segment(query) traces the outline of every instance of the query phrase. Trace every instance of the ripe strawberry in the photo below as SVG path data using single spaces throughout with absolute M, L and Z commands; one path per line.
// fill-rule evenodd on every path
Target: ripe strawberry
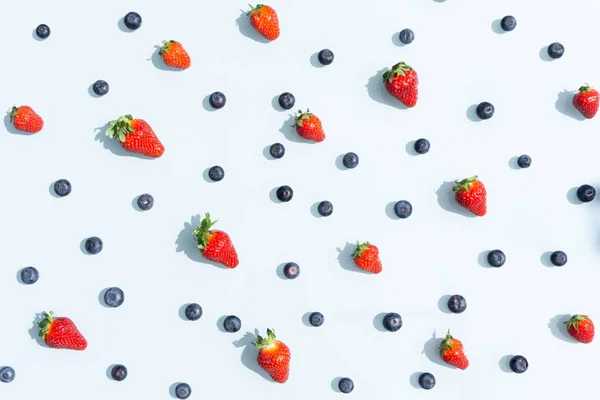
M 467 178 L 461 181 L 456 181 L 456 185 L 452 188 L 455 193 L 455 199 L 458 204 L 474 214 L 478 216 L 484 216 L 487 211 L 486 201 L 487 199 L 487 195 L 485 187 L 482 182 L 477 179 L 477 175 L 473 177 Z
M 361 244 L 357 241 L 357 246 L 352 256 L 354 260 L 356 266 L 361 269 L 374 274 L 379 274 L 382 270 L 382 264 L 379 258 L 379 252 L 378 248 L 374 245 L 368 243 L 368 242 Z
M 287 345 L 276 339 L 274 330 L 267 329 L 267 338 L 264 338 L 259 335 L 257 336 L 257 340 L 253 343 L 259 350 L 257 357 L 257 364 L 270 375 L 275 382 L 284 383 L 288 380 L 291 354 Z
M 587 316 L 583 315 L 574 315 L 566 322 L 567 326 L 567 330 L 570 336 L 576 340 L 582 343 L 591 343 L 594 337 L 595 332 L 595 328 L 593 323 L 591 319 Z
M 109 121 L 109 128 L 106 133 L 109 137 L 118 139 L 125 150 L 136 153 L 142 154 L 146 156 L 156 158 L 161 157 L 164 152 L 164 147 L 152 129 L 147 122 L 141 119 L 135 119 L 130 115 L 124 115 L 113 121 Z
M 255 8 L 250 4 L 251 10 L 247 14 L 250 18 L 250 23 L 262 36 L 269 40 L 274 40 L 278 38 L 280 34 L 280 30 L 278 18 L 276 11 L 268 5 L 258 4 Z
M 169 41 L 163 41 L 163 47 L 159 49 L 159 55 L 162 56 L 164 63 L 168 66 L 180 69 L 188 69 L 191 65 L 191 61 L 190 57 L 186 51 L 180 43 L 176 41 L 171 40 Z
M 440 355 L 443 360 L 450 365 L 463 370 L 469 366 L 469 362 L 464 352 L 463 345 L 461 341 L 452 337 L 448 331 L 447 335 L 442 341 L 440 345 Z
M 228 234 L 222 231 L 209 229 L 218 221 L 211 221 L 210 214 L 206 213 L 204 218 L 194 232 L 198 247 L 202 255 L 209 260 L 223 265 L 229 268 L 234 268 L 238 266 L 239 262 L 237 253 Z
M 73 321 L 65 317 L 60 317 L 54 318 L 54 314 L 51 310 L 49 313 L 43 312 L 44 319 L 38 322 L 38 327 L 40 328 L 39 335 L 48 347 L 59 349 L 85 350 L 87 346 L 87 341 L 79 331 L 73 322 Z
M 36 133 L 40 131 L 43 127 L 44 123 L 42 119 L 31 107 L 27 106 L 22 106 L 18 107 L 14 106 L 10 113 L 10 120 L 18 130 L 30 133 Z
M 585 118 L 589 119 L 593 118 L 596 114 L 598 110 L 599 106 L 599 95 L 598 91 L 592 88 L 587 84 L 579 88 L 580 89 L 573 98 L 573 105 Z
M 384 85 L 389 94 L 402 102 L 407 107 L 411 108 L 416 105 L 418 98 L 418 76 L 415 70 L 403 62 L 401 62 L 396 64 L 389 70 L 383 73 L 383 79 Z
M 323 130 L 321 122 L 319 118 L 313 114 L 309 112 L 308 108 L 304 114 L 301 110 L 298 111 L 299 115 L 296 116 L 294 126 L 299 136 L 307 140 L 318 142 L 322 142 L 325 138 L 325 134 Z

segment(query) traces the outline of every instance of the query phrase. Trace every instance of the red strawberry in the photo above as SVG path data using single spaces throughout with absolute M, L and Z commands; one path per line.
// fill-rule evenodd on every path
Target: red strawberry
M 321 122 L 319 118 L 313 114 L 309 112 L 309 108 L 304 114 L 301 110 L 298 111 L 299 115 L 295 119 L 295 123 L 294 125 L 299 136 L 307 140 L 318 142 L 322 142 L 325 138 L 325 134 L 323 130 Z
M 389 70 L 383 73 L 383 79 L 384 85 L 389 94 L 402 102 L 407 107 L 411 108 L 415 106 L 418 99 L 418 76 L 415 70 L 403 62 L 396 64 Z
M 156 158 L 161 157 L 164 152 L 164 147 L 152 129 L 147 122 L 141 119 L 135 119 L 130 115 L 120 116 L 117 120 L 109 122 L 109 128 L 106 133 L 109 137 L 118 139 L 125 150 L 136 153 L 142 154 L 146 156 Z
M 356 266 L 361 269 L 374 274 L 379 274 L 382 270 L 382 264 L 379 258 L 379 252 L 378 248 L 374 245 L 368 243 L 368 242 L 361 244 L 357 241 L 357 246 L 352 256 L 354 260 Z
M 159 49 L 159 55 L 162 56 L 164 63 L 168 66 L 175 68 L 182 69 L 188 69 L 191 65 L 191 61 L 190 57 L 186 51 L 180 43 L 176 41 L 171 40 L 169 41 L 163 41 L 163 47 Z
M 59 349 L 85 350 L 87 346 L 87 341 L 79 331 L 73 322 L 73 321 L 65 317 L 60 317 L 54 318 L 54 314 L 51 310 L 49 313 L 43 312 L 44 319 L 38 322 L 38 325 L 40 329 L 39 335 L 48 347 Z
M 469 362 L 464 352 L 463 345 L 461 341 L 452 337 L 448 331 L 447 335 L 442 341 L 440 345 L 440 355 L 443 360 L 450 365 L 460 369 L 465 370 L 469 366 Z
M 452 188 L 455 193 L 455 199 L 458 204 L 474 214 L 478 216 L 484 216 L 487 211 L 486 200 L 487 202 L 487 195 L 485 187 L 482 182 L 477 179 L 477 176 L 472 177 L 460 181 L 456 181 L 456 185 Z
M 280 30 L 278 18 L 276 11 L 268 5 L 258 4 L 255 8 L 250 4 L 251 10 L 246 14 L 249 16 L 251 25 L 264 37 L 269 40 L 274 40 L 278 38 L 280 34 Z
M 257 364 L 270 375 L 275 382 L 284 383 L 288 380 L 291 354 L 287 345 L 276 339 L 274 330 L 267 329 L 267 338 L 264 338 L 259 335 L 257 336 L 257 340 L 253 343 L 259 350 L 257 357 Z
M 204 218 L 194 232 L 198 247 L 202 255 L 209 260 L 223 265 L 229 268 L 234 268 L 238 266 L 239 262 L 237 253 L 228 234 L 222 231 L 209 229 L 218 221 L 211 221 L 209 213 L 206 213 Z
M 31 107 L 27 106 L 22 106 L 18 107 L 14 106 L 10 113 L 10 120 L 18 130 L 30 133 L 36 133 L 40 131 L 43 127 L 44 123 L 42 119 Z
M 582 315 L 574 315 L 566 322 L 567 328 L 569 335 L 579 342 L 588 344 L 592 342 L 595 334 L 595 329 L 594 325 L 592 321 L 588 316 Z
M 587 84 L 579 88 L 580 89 L 573 98 L 573 105 L 585 118 L 589 119 L 593 118 L 596 114 L 598 110 L 599 106 L 599 95 L 598 91 L 592 88 Z

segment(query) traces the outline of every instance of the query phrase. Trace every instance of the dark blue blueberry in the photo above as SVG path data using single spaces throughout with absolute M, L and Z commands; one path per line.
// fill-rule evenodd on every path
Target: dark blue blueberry
M 22 269 L 20 273 L 21 281 L 25 284 L 33 284 L 37 282 L 39 278 L 39 273 L 37 269 L 31 266 Z
M 285 154 L 285 148 L 282 144 L 278 143 L 274 143 L 276 144 L 271 145 L 269 149 L 270 154 L 273 158 L 278 159 L 282 158 Z
M 319 203 L 317 208 L 318 212 L 320 215 L 325 217 L 330 216 L 333 212 L 333 207 L 332 203 L 326 200 Z
M 226 332 L 230 332 L 233 333 L 239 331 L 241 328 L 241 321 L 237 316 L 231 315 L 227 317 L 226 317 L 223 323 L 223 327 Z
M 463 296 L 459 295 L 452 295 L 449 299 L 447 303 L 448 309 L 453 313 L 459 314 L 465 311 L 467 307 L 466 299 Z
M 436 382 L 434 375 L 430 373 L 426 372 L 421 374 L 418 379 L 419 384 L 423 389 L 428 390 L 432 389 L 435 386 Z
M 504 253 L 500 250 L 496 249 L 489 252 L 487 256 L 487 260 L 489 265 L 493 267 L 501 267 L 505 264 L 506 260 L 506 257 Z
M 358 164 L 359 162 L 359 158 L 357 154 L 353 152 L 349 152 L 344 155 L 342 162 L 343 161 L 344 166 L 349 169 L 355 168 Z
M 106 290 L 104 294 L 104 301 L 107 306 L 115 308 L 121 306 L 124 301 L 124 292 L 119 287 L 113 287 Z
M 284 266 L 283 270 L 284 276 L 289 279 L 294 279 L 298 277 L 300 273 L 300 269 L 299 265 L 293 262 L 289 262 Z
M 329 65 L 333 62 L 334 58 L 334 55 L 332 51 L 328 49 L 322 49 L 318 54 L 318 58 L 319 62 L 323 65 Z
M 153 207 L 154 200 L 152 195 L 148 194 L 143 194 L 139 196 L 137 200 L 137 204 L 140 209 L 144 211 L 149 210 Z
M 506 31 L 510 31 L 514 30 L 517 24 L 517 23 L 516 19 L 512 16 L 509 15 L 504 17 L 501 20 L 501 26 L 502 30 Z
M 528 368 L 528 362 L 526 358 L 520 355 L 516 355 L 510 359 L 509 365 L 511 370 L 516 373 L 520 374 L 525 372 Z
M 134 12 L 128 12 L 124 18 L 124 23 L 127 28 L 131 30 L 136 30 L 140 27 L 142 23 L 142 19 L 140 15 L 138 13 Z
M 8 366 L 4 366 L 0 368 L 0 382 L 9 383 L 13 381 L 15 377 L 15 372 L 13 368 Z
M 112 368 L 111 373 L 111 377 L 116 381 L 122 381 L 126 378 L 128 373 L 127 368 L 123 365 L 117 364 Z
M 566 254 L 562 251 L 555 251 L 551 254 L 550 259 L 551 263 L 556 266 L 563 266 L 567 263 L 568 259 Z
M 389 313 L 384 316 L 383 321 L 383 327 L 387 330 L 391 332 L 395 332 L 399 330 L 402 326 L 402 319 L 400 315 L 396 313 Z
M 284 92 L 279 96 L 278 101 L 279 104 L 282 109 L 287 110 L 291 109 L 295 104 L 295 99 L 294 95 L 288 92 Z
M 91 237 L 86 240 L 85 244 L 85 248 L 88 253 L 93 255 L 97 254 L 102 251 L 103 247 L 103 243 L 101 239 L 97 237 Z
M 341 379 L 338 383 L 338 387 L 341 392 L 347 394 L 352 392 L 354 388 L 354 384 L 352 380 L 346 377 Z
M 577 191 L 577 196 L 580 201 L 587 203 L 587 202 L 591 202 L 595 198 L 596 192 L 595 188 L 590 185 L 586 184 L 581 186 L 580 186 Z
M 518 157 L 517 161 L 517 165 L 521 168 L 529 168 L 531 164 L 532 160 L 531 159 L 528 155 L 522 155 Z
M 476 108 L 476 113 L 478 117 L 482 120 L 486 120 L 491 118 L 494 114 L 495 110 L 494 106 L 491 103 L 487 102 L 483 102 L 479 104 L 478 104 Z
M 216 182 L 221 181 L 224 177 L 224 171 L 222 167 L 218 166 L 214 166 L 209 169 L 208 175 L 211 180 Z
M 96 95 L 101 96 L 107 94 L 109 90 L 109 86 L 107 82 L 103 80 L 97 80 L 93 85 L 93 90 Z
M 55 182 L 54 186 L 54 190 L 57 195 L 61 197 L 62 197 L 66 196 L 70 194 L 72 189 L 71 185 L 69 181 L 65 179 L 60 179 Z
M 394 206 L 394 212 L 399 218 L 404 219 L 405 219 L 411 216 L 413 208 L 412 207 L 411 203 L 405 200 L 401 200 L 401 201 L 396 202 Z
M 409 44 L 413 42 L 415 37 L 414 32 L 410 29 L 406 28 L 408 29 L 403 29 L 399 34 L 399 38 L 402 43 L 405 44 Z
M 175 390 L 175 394 L 178 399 L 187 399 L 191 394 L 191 387 L 186 383 L 181 383 L 176 386 Z
M 36 35 L 41 39 L 45 39 L 49 37 L 50 33 L 50 28 L 45 24 L 40 24 L 36 29 Z
M 426 139 L 422 138 L 415 141 L 414 146 L 414 150 L 419 154 L 426 154 L 430 149 L 430 142 Z
M 548 55 L 553 59 L 558 59 L 562 57 L 564 53 L 564 49 L 565 50 L 563 45 L 557 42 L 554 42 L 548 46 Z
M 226 102 L 226 96 L 221 92 L 216 92 L 212 93 L 209 98 L 209 103 L 212 107 L 216 109 L 220 109 L 224 107 Z
M 322 313 L 318 312 L 312 312 L 309 317 L 309 324 L 315 327 L 320 327 L 324 322 L 324 317 Z
M 203 313 L 202 307 L 199 304 L 195 303 L 190 303 L 185 309 L 185 315 L 188 320 L 193 321 L 200 319 Z
M 290 187 L 286 185 L 279 187 L 276 192 L 276 195 L 279 201 L 284 202 L 288 202 L 292 199 L 293 195 L 293 191 L 291 187 Z

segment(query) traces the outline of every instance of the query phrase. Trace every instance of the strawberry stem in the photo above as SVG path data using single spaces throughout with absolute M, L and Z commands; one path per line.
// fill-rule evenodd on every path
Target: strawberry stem
M 39 335 L 42 339 L 45 339 L 45 337 L 48 332 L 49 328 L 52 323 L 54 319 L 54 317 L 53 319 L 54 314 L 52 311 L 48 312 L 48 313 L 44 311 L 42 314 L 44 318 L 40 321 L 38 323 L 38 327 L 40 328 Z
M 567 329 L 569 329 L 573 326 L 577 331 L 578 329 L 578 323 L 587 319 L 587 315 L 581 315 L 577 314 L 573 316 L 567 321 L 564 323 L 567 325 Z
M 270 329 L 267 329 L 267 337 L 265 338 L 261 337 L 263 336 L 257 335 L 256 341 L 252 342 L 252 344 L 257 347 L 255 348 L 261 349 L 270 345 L 274 342 L 276 338 L 274 330 Z
M 585 84 L 579 88 L 579 92 L 586 93 L 592 88 L 586 83 L 587 84 Z
M 198 249 L 202 250 L 206 249 L 207 244 L 210 240 L 209 236 L 213 236 L 213 231 L 209 229 L 218 221 L 212 221 L 209 213 L 207 212 L 204 219 L 202 220 L 200 225 L 195 229 L 194 234 L 195 239 L 196 237 Z
M 392 82 L 395 77 L 400 76 L 404 76 L 406 72 L 412 71 L 412 67 L 403 62 L 400 62 L 394 65 L 393 65 L 391 69 L 383 73 L 382 77 L 385 84 L 385 81 Z
M 356 248 L 352 256 L 353 260 L 354 259 L 361 257 L 362 257 L 362 255 L 363 251 L 368 249 L 370 244 L 369 243 L 369 242 L 362 243 L 362 244 L 357 241 L 356 246 Z
M 455 181 L 456 185 L 451 189 L 455 192 L 460 190 L 469 191 L 473 183 L 477 181 L 478 176 L 474 176 L 469 178 L 464 179 L 461 181 Z
M 121 116 L 117 119 L 109 122 L 109 127 L 105 134 L 111 138 L 117 138 L 121 142 L 125 142 L 127 134 L 134 132 L 131 122 L 133 119 L 132 115 L 128 114 L 127 115 Z
M 162 42 L 163 46 L 159 49 L 158 54 L 162 56 L 164 52 L 165 53 L 168 53 L 168 50 L 171 45 L 172 44 L 176 41 L 172 40 L 167 41 L 163 40 Z
M 307 108 L 306 112 L 302 112 L 302 110 L 298 110 L 299 115 L 295 117 L 295 123 L 291 126 L 293 127 L 298 126 L 302 127 L 303 125 L 303 121 L 311 118 L 313 114 L 312 114 L 308 108 Z
M 260 15 L 260 10 L 263 6 L 264 8 L 264 4 L 258 4 L 254 7 L 250 4 L 247 5 L 252 9 L 245 14 L 248 16 L 250 16 L 255 13 L 259 13 Z
M 441 351 L 445 351 L 449 349 L 452 351 L 454 342 L 449 330 L 448 331 L 445 337 L 440 344 L 440 349 Z
M 18 108 L 15 106 L 14 105 L 10 113 L 10 120 L 11 124 L 13 122 L 15 117 L 16 117 L 18 112 Z

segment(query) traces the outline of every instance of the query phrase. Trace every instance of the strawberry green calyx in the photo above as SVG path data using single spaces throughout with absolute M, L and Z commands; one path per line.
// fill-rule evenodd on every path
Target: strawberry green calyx
M 306 112 L 302 112 L 302 110 L 298 110 L 299 115 L 297 116 L 296 116 L 294 125 L 291 126 L 293 127 L 298 126 L 302 127 L 303 125 L 303 121 L 305 120 L 309 120 L 312 116 L 313 115 L 308 108 L 307 108 Z
M 564 323 L 567 325 L 567 329 L 569 329 L 574 326 L 575 330 L 579 330 L 578 326 L 579 322 L 581 322 L 589 318 L 585 315 L 580 315 L 578 314 L 573 316 L 567 321 Z
M 382 78 L 383 76 L 383 81 L 386 82 L 384 81 L 392 82 L 395 77 L 400 76 L 404 76 L 406 72 L 412 71 L 412 67 L 403 62 L 398 62 L 400 63 L 395 64 L 391 69 L 383 73 Z
M 581 86 L 578 90 L 580 91 L 578 92 L 587 93 L 591 88 L 587 83 L 585 84 L 583 85 L 585 86 Z
M 16 117 L 18 112 L 18 108 L 15 106 L 12 107 L 10 114 L 10 121 L 13 122 L 15 117 Z
M 461 181 L 455 181 L 456 185 L 451 189 L 455 192 L 460 190 L 469 191 L 473 183 L 477 181 L 478 177 L 474 176 L 469 178 L 464 179 Z
M 43 317 L 45 318 L 38 322 L 38 327 L 40 328 L 39 335 L 44 340 L 48 332 L 50 326 L 54 320 L 54 314 L 51 310 L 50 312 L 42 312 Z
M 201 222 L 200 226 L 197 227 L 194 232 L 194 235 L 197 241 L 198 249 L 202 250 L 206 249 L 207 244 L 210 240 L 209 236 L 211 236 L 214 234 L 210 228 L 218 221 L 211 221 L 210 214 L 206 213 L 204 218 Z
M 132 115 L 128 114 L 127 115 L 121 116 L 116 120 L 109 122 L 109 127 L 105 134 L 111 138 L 117 138 L 121 142 L 125 142 L 127 134 L 134 132 L 131 122 L 133 119 Z
M 440 344 L 440 351 L 443 352 L 449 350 L 453 350 L 454 341 L 452 336 L 451 335 L 449 329 L 445 337 Z
M 362 257 L 362 255 L 363 251 L 368 249 L 370 245 L 369 242 L 362 243 L 362 244 L 357 241 L 356 246 L 356 248 L 352 256 L 353 259 L 357 258 Z
M 267 337 L 265 338 L 261 337 L 263 336 L 257 335 L 256 341 L 252 342 L 252 344 L 257 347 L 255 348 L 261 349 L 269 346 L 273 344 L 276 338 L 274 330 L 270 329 L 267 329 Z
M 255 13 L 260 13 L 261 8 L 264 7 L 264 4 L 258 4 L 254 7 L 250 4 L 247 5 L 252 9 L 245 14 L 248 16 L 250 16 Z
M 165 53 L 168 53 L 168 50 L 171 45 L 172 44 L 176 42 L 173 40 L 165 41 L 164 39 L 162 42 L 163 46 L 159 49 L 158 54 L 162 56 L 164 52 Z

